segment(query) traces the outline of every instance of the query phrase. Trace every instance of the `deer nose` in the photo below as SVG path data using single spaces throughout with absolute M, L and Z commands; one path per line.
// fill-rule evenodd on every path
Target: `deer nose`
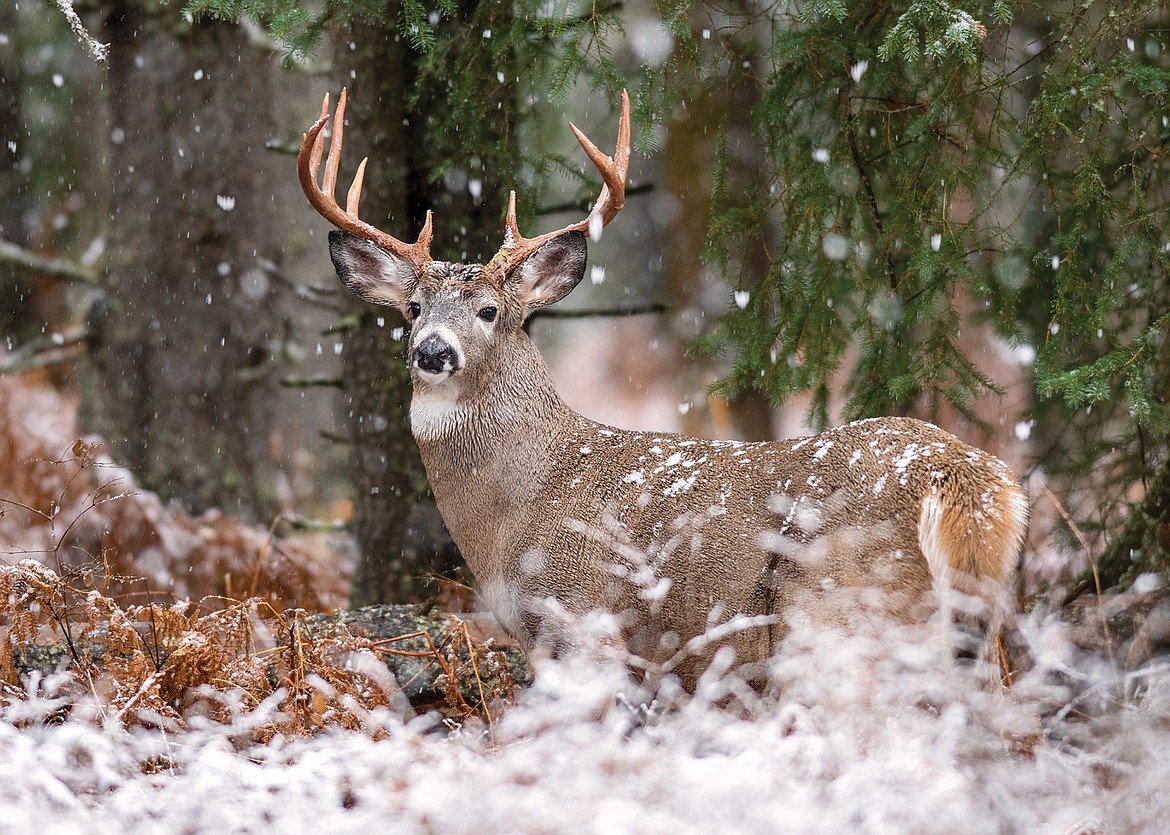
M 416 346 L 413 352 L 413 362 L 421 370 L 432 373 L 440 373 L 446 371 L 455 372 L 455 352 L 450 345 L 437 335 L 433 334 L 426 338 Z

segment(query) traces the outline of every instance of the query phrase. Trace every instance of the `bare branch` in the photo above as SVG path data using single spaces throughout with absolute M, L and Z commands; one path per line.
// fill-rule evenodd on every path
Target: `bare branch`
M 42 256 L 6 240 L 0 239 L 0 262 L 6 262 L 34 271 L 42 272 L 57 277 L 96 286 L 100 282 L 92 270 L 79 262 L 63 258 Z
M 73 0 L 52 0 L 67 20 L 75 36 L 96 63 L 103 64 L 107 62 L 109 54 L 109 45 L 101 43 L 90 34 L 81 21 L 73 7 Z
M 29 343 L 0 359 L 0 374 L 20 373 L 39 368 L 47 367 L 76 359 L 89 335 L 84 327 L 78 326 L 61 333 L 56 333 Z
M 280 380 L 279 384 L 284 387 L 293 388 L 342 388 L 344 382 L 341 378 L 333 377 L 285 377 Z
M 546 308 L 537 310 L 533 313 L 532 318 L 567 319 L 614 317 L 664 313 L 668 311 L 667 305 L 660 303 L 646 303 L 646 304 L 622 306 L 611 308 L 577 309 L 566 309 Z

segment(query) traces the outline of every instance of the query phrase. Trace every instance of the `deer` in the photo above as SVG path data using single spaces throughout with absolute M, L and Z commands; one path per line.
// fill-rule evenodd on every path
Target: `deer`
M 323 178 L 317 183 L 329 110 L 328 95 L 298 154 L 298 175 L 308 202 L 337 229 L 329 234 L 329 254 L 342 284 L 367 302 L 398 309 L 409 324 L 407 350 L 412 386 L 410 424 L 441 516 L 499 624 L 528 653 L 562 654 L 583 649 L 582 617 L 607 613 L 615 626 L 608 639 L 640 674 L 672 675 L 689 691 L 722 650 L 757 683 L 797 612 L 819 604 L 833 617 L 845 615 L 837 606 L 872 605 L 900 623 L 921 620 L 941 611 L 953 624 L 970 623 L 983 646 L 1003 618 L 1028 517 L 1026 495 L 1006 464 L 931 424 L 904 417 L 867 418 L 808 437 L 762 442 L 713 440 L 604 426 L 574 411 L 559 397 L 546 364 L 523 326 L 533 313 L 566 297 L 585 275 L 588 237 L 596 238 L 622 209 L 630 155 L 630 101 L 623 90 L 616 150 L 610 158 L 570 121 L 569 127 L 604 181 L 599 195 L 585 219 L 531 238 L 520 235 L 514 190 L 510 193 L 501 248 L 485 264 L 451 263 L 431 258 L 432 212 L 411 244 L 359 220 L 358 210 L 366 159 L 359 164 L 343 211 L 334 196 L 342 143 L 346 97 L 341 91 Z M 841 605 L 830 595 L 843 589 L 858 592 Z

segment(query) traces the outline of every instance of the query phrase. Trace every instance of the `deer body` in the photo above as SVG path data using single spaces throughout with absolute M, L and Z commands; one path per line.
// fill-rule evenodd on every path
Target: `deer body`
M 524 338 L 531 367 L 503 411 L 475 402 L 437 409 L 425 381 L 416 382 L 411 421 L 440 511 L 501 624 L 528 650 L 543 642 L 556 649 L 573 645 L 572 635 L 558 634 L 564 613 L 581 616 L 593 610 L 621 613 L 626 648 L 650 664 L 675 663 L 675 671 L 691 681 L 710 658 L 704 647 L 679 656 L 680 647 L 736 616 L 763 616 L 767 623 L 737 632 L 717 646 L 732 645 L 741 664 L 769 658 L 786 631 L 785 614 L 847 586 L 877 591 L 883 613 L 903 621 L 917 618 L 953 586 L 999 609 L 1014 567 L 1025 510 L 1022 493 L 1003 464 L 933 426 L 903 417 L 860 421 L 816 436 L 781 442 L 740 443 L 617 429 L 590 421 L 569 409 L 557 396 L 534 346 Z
M 533 311 L 565 297 L 585 275 L 585 222 L 535 239 L 520 238 L 511 206 L 505 246 L 487 265 L 452 264 L 429 259 L 429 219 L 416 245 L 374 237 L 356 216 L 356 186 L 345 214 L 315 187 L 325 109 L 301 153 L 301 182 L 320 211 L 347 231 L 330 234 L 330 253 L 342 282 L 368 301 L 398 308 L 411 323 L 412 426 L 441 514 L 501 625 L 527 649 L 565 650 L 578 645 L 577 620 L 596 610 L 616 615 L 621 644 L 644 662 L 675 673 L 689 689 L 718 647 L 730 646 L 741 665 L 765 661 L 775 649 L 793 613 L 819 605 L 832 621 L 842 588 L 888 617 L 909 621 L 955 605 L 993 626 L 1004 604 L 1026 522 L 1025 496 L 1003 463 L 929 424 L 901 417 L 860 421 L 811 437 L 780 442 L 742 443 L 622 430 L 595 423 L 569 409 L 557 394 L 541 355 L 521 326 Z M 628 110 L 620 132 L 616 164 L 581 139 L 607 183 L 590 219 L 607 222 L 620 207 L 628 146 Z M 331 196 L 337 160 L 331 151 L 325 179 Z

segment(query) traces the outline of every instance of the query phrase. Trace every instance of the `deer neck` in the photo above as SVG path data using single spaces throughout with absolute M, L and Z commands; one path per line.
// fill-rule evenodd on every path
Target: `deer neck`
M 491 560 L 508 528 L 529 511 L 552 464 L 550 449 L 566 428 L 581 419 L 558 396 L 546 366 L 535 346 L 525 338 L 517 350 L 507 353 L 486 373 L 436 386 L 416 381 L 411 406 L 412 429 L 433 491 L 447 527 L 477 575 L 492 572 L 485 563 Z

